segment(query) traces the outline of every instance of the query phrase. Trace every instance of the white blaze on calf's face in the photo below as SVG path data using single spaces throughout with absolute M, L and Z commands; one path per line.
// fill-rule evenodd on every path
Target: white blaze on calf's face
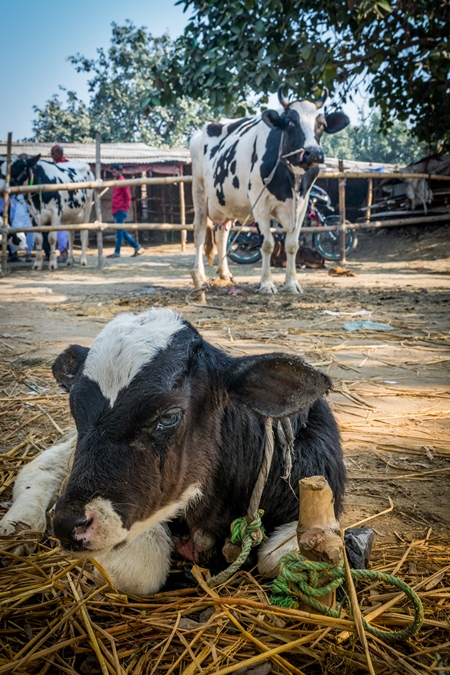
M 112 408 L 120 390 L 128 386 L 141 369 L 152 360 L 157 353 L 167 347 L 176 333 L 184 327 L 182 317 L 169 309 L 152 309 L 139 315 L 123 314 L 118 316 L 106 326 L 93 343 L 85 362 L 82 374 L 98 384 L 102 393 L 109 401 Z

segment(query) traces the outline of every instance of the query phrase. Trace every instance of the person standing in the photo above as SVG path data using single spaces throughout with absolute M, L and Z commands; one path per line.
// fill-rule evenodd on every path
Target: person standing
M 57 231 L 57 244 L 60 255 L 57 262 L 67 262 L 68 254 L 68 245 L 69 243 L 68 236 L 69 238 L 68 231 Z M 55 164 L 68 162 L 69 160 L 64 157 L 64 151 L 61 145 L 55 144 L 51 149 L 51 156 Z
M 121 224 L 126 220 L 131 203 L 131 192 L 129 186 L 114 187 L 112 191 L 112 203 L 111 208 L 115 223 Z M 134 250 L 132 257 L 136 257 L 144 252 L 142 248 L 124 229 L 117 229 L 116 234 L 115 251 L 106 258 L 119 258 L 122 244 L 124 239 Z M 123 172 L 123 168 L 121 164 L 116 163 L 111 165 L 111 172 L 115 180 L 124 180 Z
M 14 228 L 24 227 L 31 228 L 32 224 L 28 209 L 28 205 L 24 194 L 18 194 L 16 195 L 11 195 L 10 215 L 11 227 Z M 32 251 L 34 247 L 34 242 L 35 236 L 33 232 L 26 232 L 26 253 L 25 262 L 32 262 Z M 11 255 L 7 262 L 15 262 L 19 260 L 17 253 L 17 248 L 11 245 Z

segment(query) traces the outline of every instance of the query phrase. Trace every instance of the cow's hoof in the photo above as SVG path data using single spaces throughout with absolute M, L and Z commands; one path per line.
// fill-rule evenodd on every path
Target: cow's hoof
M 72 267 L 74 266 L 74 262 L 73 258 L 71 259 L 68 258 L 67 261 L 67 267 Z
M 294 282 L 296 283 L 291 283 L 287 285 L 285 285 L 280 289 L 284 292 L 294 294 L 300 294 L 304 293 L 302 288 L 298 282 Z
M 82 259 L 81 258 L 80 263 L 82 267 L 86 267 L 87 265 L 87 261 L 86 259 Z
M 54 262 L 50 262 L 49 265 L 49 270 L 53 271 L 57 270 L 57 265 L 56 261 Z
M 37 270 L 38 271 L 42 270 L 42 264 L 36 263 L 33 266 L 33 270 Z
M 262 283 L 258 291 L 259 293 L 269 295 L 275 294 L 277 293 L 277 289 L 275 285 L 271 282 L 269 283 L 267 282 L 263 284 Z

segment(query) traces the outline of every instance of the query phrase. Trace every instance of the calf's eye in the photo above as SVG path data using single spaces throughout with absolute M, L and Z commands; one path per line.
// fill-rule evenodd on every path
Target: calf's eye
M 181 421 L 184 415 L 183 411 L 179 408 L 172 408 L 159 417 L 156 428 L 159 430 L 171 429 L 176 427 Z

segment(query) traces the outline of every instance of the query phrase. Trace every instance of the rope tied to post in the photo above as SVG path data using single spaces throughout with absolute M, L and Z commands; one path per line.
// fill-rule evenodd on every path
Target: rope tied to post
M 269 599 L 271 604 L 288 608 L 297 608 L 301 602 L 305 603 L 321 613 L 339 619 L 340 612 L 329 607 L 320 602 L 320 598 L 335 590 L 345 582 L 345 567 L 342 559 L 336 564 L 308 560 L 298 552 L 293 552 L 281 558 L 279 575 L 272 584 L 272 594 Z M 387 631 L 375 628 L 362 617 L 363 626 L 368 633 L 388 642 L 397 642 L 406 640 L 419 631 L 424 621 L 424 611 L 422 603 L 416 592 L 409 586 L 398 578 L 388 574 L 366 569 L 350 569 L 353 578 L 380 582 L 394 586 L 403 592 L 412 602 L 414 609 L 414 618 L 411 624 L 401 631 Z

